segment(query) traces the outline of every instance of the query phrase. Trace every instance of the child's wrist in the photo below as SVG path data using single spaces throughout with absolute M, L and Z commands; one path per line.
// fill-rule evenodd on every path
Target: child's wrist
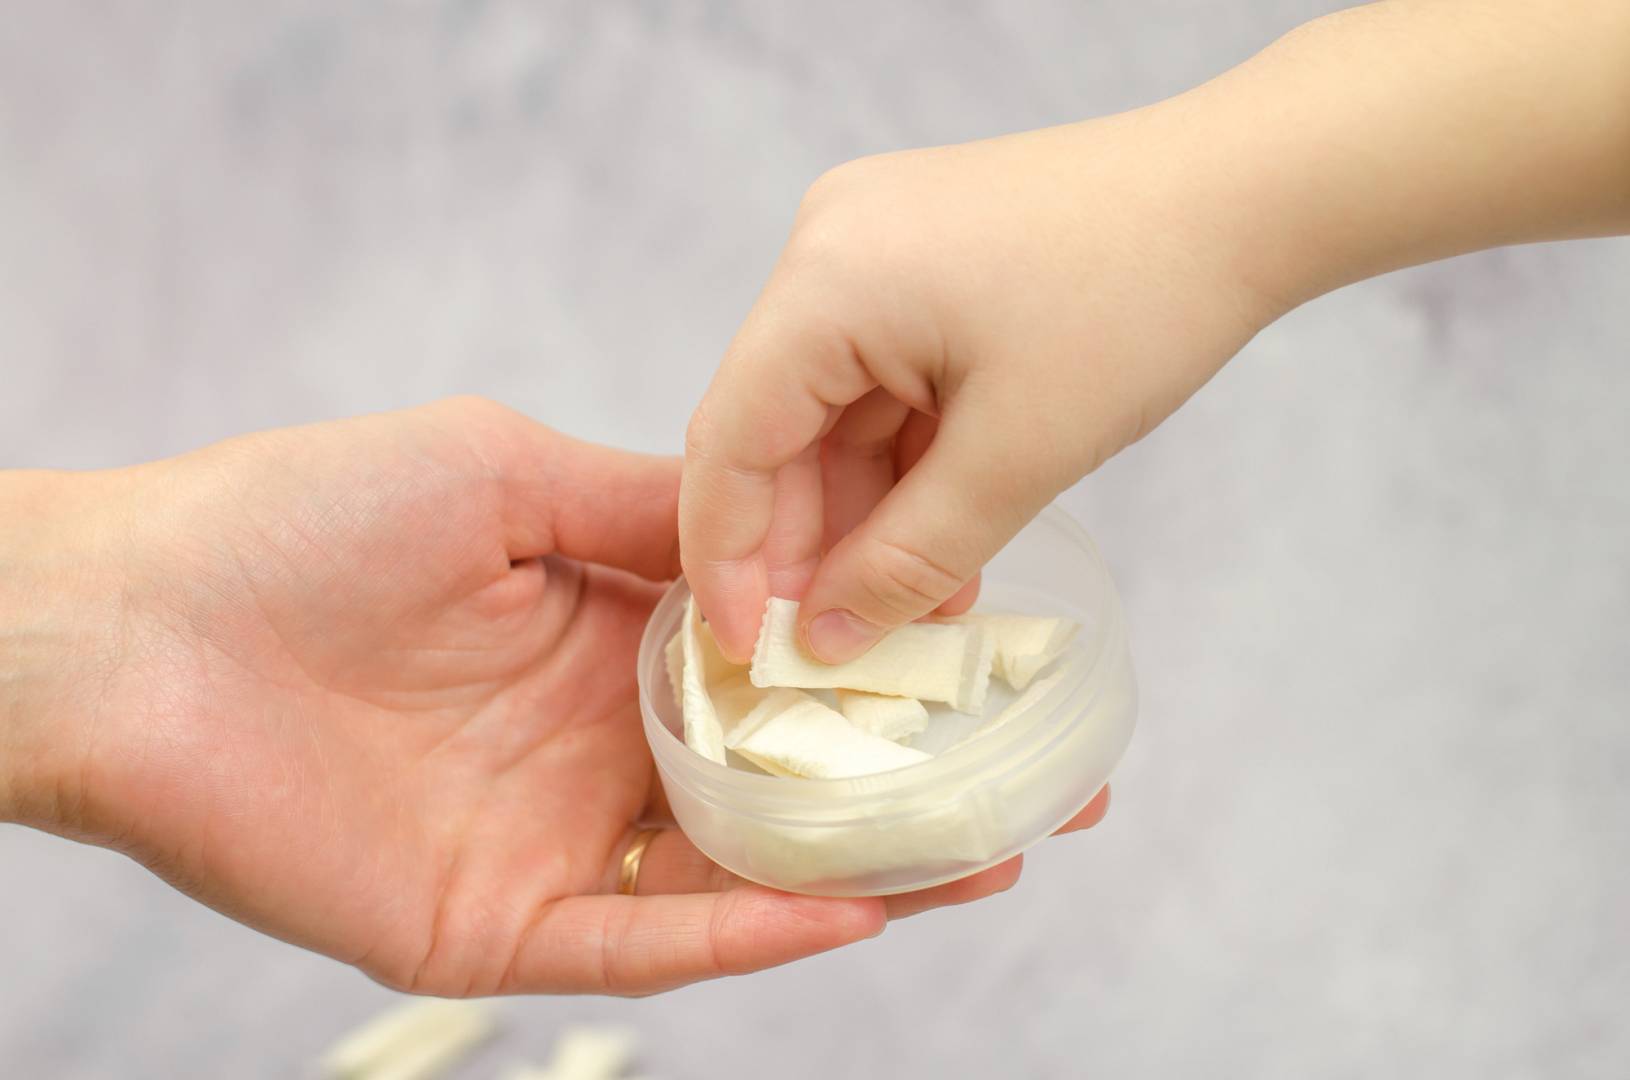
M 105 675 L 120 588 L 110 577 L 110 559 L 93 540 L 103 488 L 95 474 L 0 472 L 0 820 L 71 832 L 83 793 L 78 789 L 87 703 L 98 671 Z

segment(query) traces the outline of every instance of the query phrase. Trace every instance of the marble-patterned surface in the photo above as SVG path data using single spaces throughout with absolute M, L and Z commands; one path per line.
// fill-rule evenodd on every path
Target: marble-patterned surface
M 646 1034 L 661 1077 L 1608 1077 L 1630 1071 L 1630 657 L 1624 632 L 1630 608 L 1630 241 L 1499 251 L 1377 280 L 1321 300 L 1272 327 L 1173 421 L 1065 497 L 1098 537 L 1125 590 L 1145 692 L 1143 722 L 1106 826 L 1037 850 L 1018 889 L 981 905 L 897 924 L 879 941 L 792 967 L 643 1000 L 535 999 L 505 1003 L 509 1036 L 459 1074 L 488 1077 L 503 1060 L 537 1053 L 569 1019 L 624 1019 Z M 12 3 L 0 19 L 0 464 L 93 467 L 161 455 L 242 430 L 479 391 L 588 437 L 656 451 L 677 448 L 688 409 L 778 249 L 800 190 L 827 165 L 870 151 L 955 140 L 1114 110 L 1170 93 L 1227 66 L 1326 5 L 1311 2 L 1205 3 L 530 3 L 520 0 Z M 317 1047 L 388 997 L 356 972 L 250 933 L 185 900 L 117 856 L 0 828 L 0 1074 L 9 1077 L 300 1076 Z

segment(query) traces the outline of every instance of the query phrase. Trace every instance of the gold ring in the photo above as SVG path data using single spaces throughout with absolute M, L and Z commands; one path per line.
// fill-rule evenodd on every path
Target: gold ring
M 658 828 L 651 828 L 640 831 L 634 838 L 622 859 L 617 893 L 631 896 L 635 895 L 637 883 L 643 857 L 651 841 L 663 830 Z

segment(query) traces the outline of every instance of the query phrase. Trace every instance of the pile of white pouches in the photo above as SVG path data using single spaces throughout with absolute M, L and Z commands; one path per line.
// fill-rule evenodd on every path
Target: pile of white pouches
M 692 750 L 720 764 L 758 769 L 776 776 L 843 778 L 883 772 L 929 760 L 931 755 L 909 744 L 928 727 L 930 715 L 923 701 L 941 702 L 962 713 L 983 715 L 993 674 L 1021 695 L 984 721 L 968 738 L 982 735 L 1027 710 L 1058 683 L 1062 669 L 1037 679 L 1066 652 L 1079 627 L 1069 619 L 1013 614 L 977 613 L 908 624 L 883 637 L 867 654 L 846 663 L 828 666 L 809 657 L 796 641 L 797 602 L 770 599 L 751 663 L 744 668 L 724 658 L 691 598 L 683 625 L 666 649 L 667 672 L 683 714 L 685 742 Z M 835 708 L 809 690 L 834 690 Z

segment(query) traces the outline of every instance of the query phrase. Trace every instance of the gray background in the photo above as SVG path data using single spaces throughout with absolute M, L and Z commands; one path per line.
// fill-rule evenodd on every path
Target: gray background
M 986 903 L 894 925 L 881 940 L 775 972 L 634 1002 L 552 998 L 505 1003 L 510 1034 L 461 1076 L 540 1051 L 568 1019 L 624 1019 L 642 1029 L 659 1076 L 1623 1076 L 1630 1067 L 1630 812 L 1627 647 L 1630 529 L 1630 242 L 1607 241 L 1494 252 L 1372 281 L 1311 304 L 1269 330 L 1176 418 L 1065 497 L 1097 537 L 1123 587 L 1145 692 L 1142 724 L 1103 828 L 1038 849 L 1018 889 Z M 232 433 L 479 391 L 584 436 L 654 451 L 677 449 L 689 409 L 771 263 L 802 188 L 827 166 L 870 151 L 959 140 L 1120 109 L 1174 92 L 1236 62 L 1327 5 L 1314 3 L 536 4 L 517 2 L 7 2 L 0 14 L 0 464 L 97 467 L 168 454 Z M 390 996 L 349 969 L 237 928 L 109 853 L 0 828 L 0 1073 L 14 1077 L 285 1076 Z

